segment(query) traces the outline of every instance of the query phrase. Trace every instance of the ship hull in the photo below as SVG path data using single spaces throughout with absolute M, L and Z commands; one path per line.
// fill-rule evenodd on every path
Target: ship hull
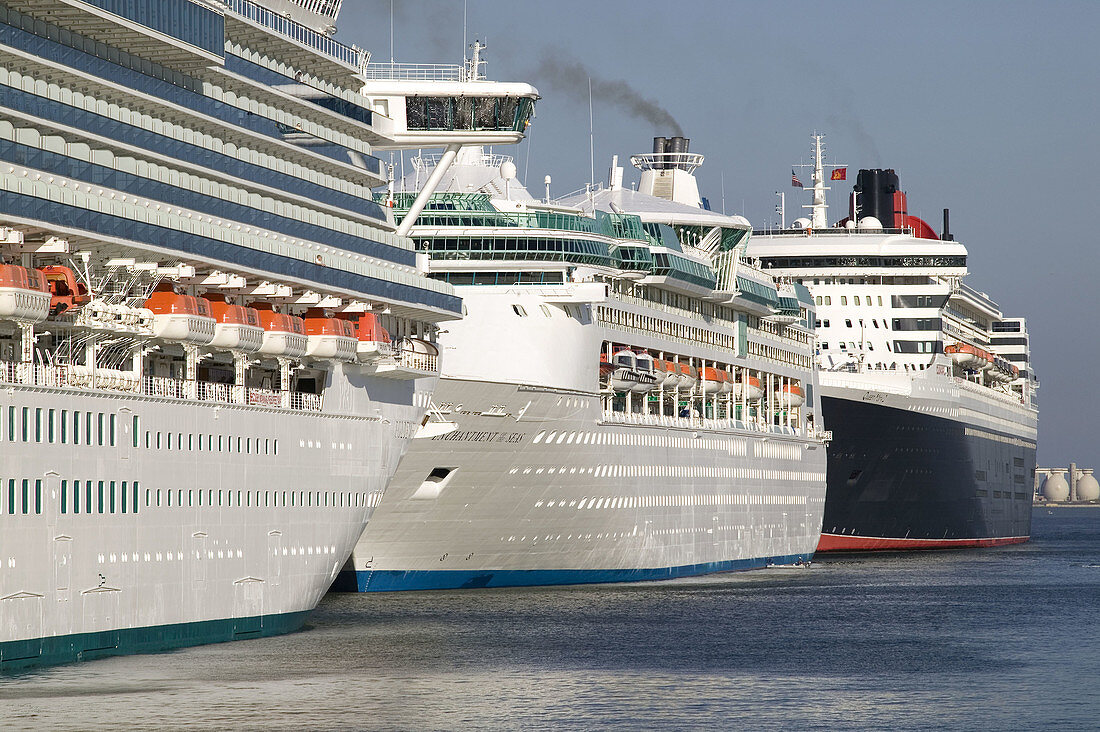
M 822 399 L 823 415 L 834 436 L 828 450 L 828 484 L 820 552 L 897 551 L 1000 546 L 1028 541 L 1030 532 L 1035 446 L 1026 417 L 1013 429 L 1011 412 L 1002 409 L 1000 414 L 982 414 L 981 403 L 974 398 L 968 408 L 957 400 L 922 400 L 918 397 L 898 401 L 888 394 L 850 389 L 826 389 Z
M 818 542 L 824 496 L 825 451 L 822 443 L 794 435 L 680 426 L 676 419 L 624 425 L 602 411 L 599 395 L 511 384 L 443 378 L 437 391 L 440 402 L 455 405 L 448 416 L 457 428 L 447 435 L 413 442 L 336 587 L 361 591 L 444 589 L 661 580 L 724 571 L 745 570 L 809 560 Z
M 156 652 L 188 646 L 273 635 L 298 630 L 344 564 L 380 498 L 424 412 L 435 378 L 404 381 L 363 376 L 351 365 L 332 372 L 325 399 L 348 412 L 306 411 L 38 386 L 11 385 L 0 411 L 0 673 L 121 654 Z

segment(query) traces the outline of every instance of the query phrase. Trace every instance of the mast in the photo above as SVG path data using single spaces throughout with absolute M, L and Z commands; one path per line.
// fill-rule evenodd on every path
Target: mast
M 813 229 L 822 229 L 827 228 L 827 206 L 825 192 L 828 188 L 824 185 L 823 168 L 824 147 L 822 143 L 824 135 L 815 132 L 812 134 L 814 158 L 812 177 L 813 203 L 807 208 L 811 208 L 811 224 Z

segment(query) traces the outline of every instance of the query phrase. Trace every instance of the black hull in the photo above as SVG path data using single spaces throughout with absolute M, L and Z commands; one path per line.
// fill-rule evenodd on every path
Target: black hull
M 1034 444 L 1015 435 L 973 427 L 957 421 L 882 405 L 822 396 L 823 420 L 834 435 L 828 449 L 827 491 L 820 551 L 893 550 L 995 545 L 1025 541 L 1030 533 L 1033 483 L 1036 455 Z

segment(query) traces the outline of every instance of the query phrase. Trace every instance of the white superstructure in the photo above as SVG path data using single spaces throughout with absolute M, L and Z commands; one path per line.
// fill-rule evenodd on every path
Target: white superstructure
M 444 373 L 436 394 L 438 436 L 412 445 L 353 556 L 346 576 L 362 591 L 655 579 L 808 560 L 818 540 L 824 492 L 824 440 L 812 361 L 814 307 L 805 287 L 777 282 L 743 257 L 748 221 L 703 209 L 691 171 L 703 156 L 686 157 L 686 140 L 677 139 L 684 152 L 638 155 L 644 190 L 627 191 L 614 164 L 609 185 L 556 202 L 538 201 L 517 181 L 510 159 L 464 150 L 411 231 L 419 249 L 430 254 L 432 276 L 454 284 L 464 299 L 465 317 L 439 334 Z M 412 197 L 397 195 L 399 210 Z

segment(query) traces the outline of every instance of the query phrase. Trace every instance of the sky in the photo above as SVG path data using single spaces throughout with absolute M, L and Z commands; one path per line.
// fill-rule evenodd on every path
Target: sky
M 638 180 L 627 156 L 650 150 L 654 135 L 670 135 L 677 124 L 706 161 L 698 173 L 701 191 L 715 209 L 744 214 L 758 229 L 775 220 L 776 191 L 787 192 L 788 222 L 806 199 L 789 184 L 792 164 L 810 160 L 810 132 L 823 132 L 829 159 L 851 168 L 895 168 L 912 212 L 940 231 L 943 208 L 951 208 L 951 231 L 969 250 L 967 283 L 989 294 L 1007 315 L 1028 318 L 1034 370 L 1041 380 L 1039 465 L 1100 467 L 1100 395 L 1090 375 L 1100 364 L 1100 225 L 1087 224 L 1100 202 L 1100 101 L 1100 2 L 935 2 L 753 2 L 618 0 L 466 1 L 466 41 L 483 40 L 489 79 L 532 82 L 542 94 L 526 142 L 494 152 L 514 155 L 520 178 L 539 196 L 545 174 L 552 175 L 554 197 L 582 188 L 590 178 L 588 76 L 593 82 L 595 180 L 606 180 L 612 154 L 627 168 L 626 183 Z M 337 38 L 370 50 L 377 61 L 398 62 L 459 63 L 463 56 L 463 0 L 393 0 L 382 0 L 345 0 Z M 839 218 L 847 190 L 832 191 L 830 218 Z

